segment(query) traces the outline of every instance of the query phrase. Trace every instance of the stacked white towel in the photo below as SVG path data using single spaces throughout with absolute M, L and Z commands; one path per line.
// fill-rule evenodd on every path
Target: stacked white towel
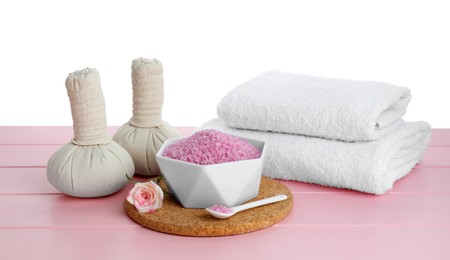
M 233 134 L 266 141 L 267 148 L 263 174 L 275 178 L 300 181 L 376 194 L 382 194 L 391 189 L 395 181 L 407 175 L 420 160 L 429 140 L 431 132 L 429 123 L 423 122 L 404 122 L 402 119 L 410 99 L 410 92 L 408 88 L 391 85 L 386 83 L 322 78 L 275 71 L 269 71 L 239 86 L 227 94 L 218 105 L 219 118 L 206 123 L 201 129 L 212 128 Z
M 402 117 L 410 100 L 410 92 L 408 88 L 380 82 L 336 79 L 302 75 L 277 71 L 269 71 L 239 86 L 227 94 L 217 106 L 218 115 L 225 121 L 228 126 L 237 128 L 297 134 L 349 141 L 364 141 L 376 139 L 400 126 Z

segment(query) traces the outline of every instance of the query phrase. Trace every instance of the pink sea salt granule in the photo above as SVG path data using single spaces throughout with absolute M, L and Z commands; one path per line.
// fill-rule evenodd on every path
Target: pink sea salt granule
M 228 214 L 233 212 L 233 210 L 225 206 L 216 204 L 215 205 L 208 207 L 210 209 L 217 212 L 222 213 Z
M 197 164 L 202 165 L 208 165 L 243 160 L 259 158 L 261 155 L 261 151 L 248 142 L 235 136 L 220 132 L 221 131 L 210 129 L 199 131 L 187 138 L 182 139 L 168 146 L 163 152 L 163 156 L 169 158 Z

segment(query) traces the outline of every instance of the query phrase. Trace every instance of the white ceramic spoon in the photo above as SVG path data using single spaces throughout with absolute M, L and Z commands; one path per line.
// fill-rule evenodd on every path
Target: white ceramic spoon
M 255 201 L 230 208 L 225 206 L 220 205 L 216 205 L 206 208 L 206 212 L 207 211 L 213 216 L 217 218 L 222 219 L 228 218 L 239 212 L 256 207 L 257 207 L 268 204 L 281 201 L 287 199 L 287 195 L 277 195 L 275 196 Z

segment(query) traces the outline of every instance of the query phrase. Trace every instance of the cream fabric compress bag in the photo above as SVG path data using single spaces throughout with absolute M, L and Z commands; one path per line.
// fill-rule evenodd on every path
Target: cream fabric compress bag
M 113 139 L 129 152 L 134 161 L 136 174 L 147 176 L 153 176 L 158 175 L 160 171 L 155 158 L 156 154 L 166 140 L 170 138 L 180 137 L 179 135 L 173 128 L 173 127 L 162 119 L 162 109 L 164 98 L 163 69 L 162 63 L 156 59 L 151 59 L 139 58 L 132 61 L 133 113 L 132 117 L 129 122 L 120 127 L 113 137 Z
M 106 125 L 105 103 L 102 92 L 99 73 L 96 69 L 87 68 L 69 74 L 65 83 L 70 101 L 73 121 L 74 137 L 71 142 L 63 146 L 50 157 L 47 166 L 47 176 L 50 183 L 57 189 L 66 194 L 77 197 L 97 197 L 111 194 L 123 188 L 128 182 L 128 178 L 132 177 L 135 171 L 132 159 L 128 152 L 115 142 L 106 133 Z

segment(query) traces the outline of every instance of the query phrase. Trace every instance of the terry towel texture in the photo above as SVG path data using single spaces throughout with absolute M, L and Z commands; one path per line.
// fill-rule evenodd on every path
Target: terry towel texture
M 375 194 L 383 194 L 392 188 L 394 182 L 408 174 L 413 167 L 420 161 L 422 154 L 428 143 L 431 133 L 429 124 L 424 122 L 403 123 L 394 131 L 374 141 L 368 142 L 346 142 L 296 135 L 236 129 L 228 127 L 221 119 L 215 119 L 203 125 L 201 129 L 213 128 L 231 134 L 265 141 L 267 149 L 264 164 L 263 174 L 270 177 L 288 180 L 293 180 L 341 188 L 345 188 Z
M 230 91 L 220 102 L 217 107 L 218 116 L 223 119 L 227 126 L 236 128 L 297 134 L 349 141 L 363 141 L 374 140 L 402 125 L 401 119 L 405 112 L 410 99 L 410 92 L 408 88 L 379 82 L 336 79 L 302 75 L 278 71 L 269 71 L 258 76 Z
M 411 97 L 409 88 L 371 81 L 359 81 L 308 76 L 278 71 L 268 71 L 237 87 L 224 96 L 217 106 L 218 118 L 203 125 L 200 129 L 211 128 L 240 136 L 266 141 L 267 148 L 263 174 L 275 178 L 300 181 L 376 194 L 382 194 L 391 189 L 395 181 L 407 175 L 420 160 L 430 138 L 431 132 L 430 125 L 425 122 L 404 122 L 402 118 L 405 113 Z

